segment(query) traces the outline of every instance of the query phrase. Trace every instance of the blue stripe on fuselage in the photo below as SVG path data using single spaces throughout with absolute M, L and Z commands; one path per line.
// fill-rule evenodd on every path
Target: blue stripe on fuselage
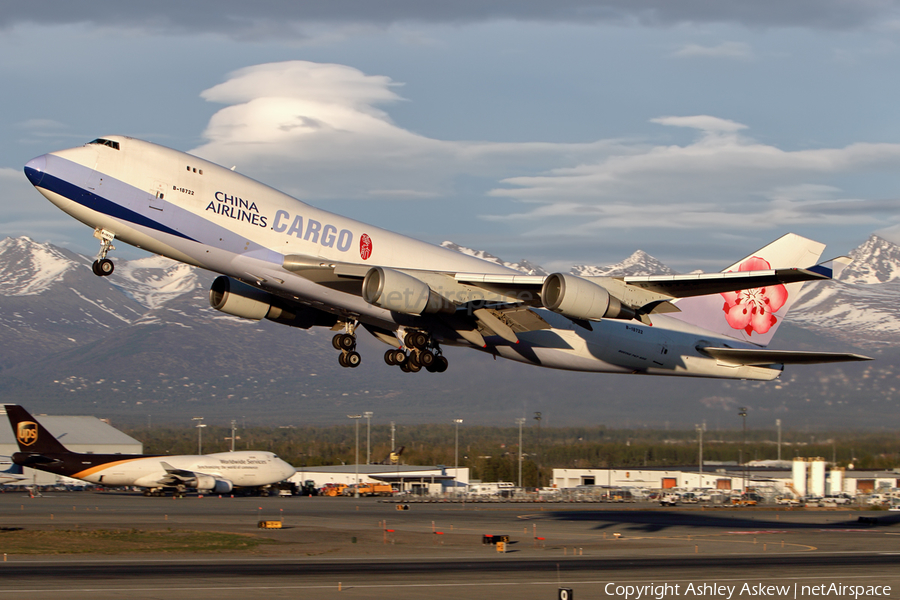
M 197 240 L 183 234 L 148 217 L 95 194 L 49 173 L 44 172 L 39 186 L 93 210 L 117 219 L 196 242 Z M 39 172 L 29 167 L 25 167 L 26 176 L 31 180 L 39 176 Z

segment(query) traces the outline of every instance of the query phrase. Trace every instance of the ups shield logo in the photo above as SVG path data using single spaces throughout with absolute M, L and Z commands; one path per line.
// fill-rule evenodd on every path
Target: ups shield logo
M 30 421 L 27 421 L 18 423 L 17 434 L 17 440 L 24 446 L 29 446 L 35 443 L 38 438 L 38 434 L 37 423 Z

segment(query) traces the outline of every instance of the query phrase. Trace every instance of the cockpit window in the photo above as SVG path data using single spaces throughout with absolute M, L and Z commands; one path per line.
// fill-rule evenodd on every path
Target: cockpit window
M 88 143 L 91 144 L 95 144 L 104 145 L 112 148 L 116 150 L 120 150 L 120 146 L 119 142 L 101 138 L 98 138 Z

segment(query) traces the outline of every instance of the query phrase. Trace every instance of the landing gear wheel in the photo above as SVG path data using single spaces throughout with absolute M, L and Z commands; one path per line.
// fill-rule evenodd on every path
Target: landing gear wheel
M 338 358 L 339 363 L 341 367 L 347 368 L 350 366 L 347 361 L 347 354 L 345 353 L 341 353 Z
M 338 339 L 337 343 L 340 349 L 349 351 L 354 349 L 356 345 L 356 340 L 354 336 L 350 334 L 343 334 L 336 336 Z
M 384 360 L 387 365 L 393 366 L 397 364 L 394 360 L 395 351 L 394 349 L 390 349 L 385 352 Z
M 393 352 L 393 364 L 398 365 L 403 365 L 407 360 L 407 356 L 404 350 L 396 349 L 389 352 Z
M 404 339 L 406 346 L 416 349 L 423 349 L 428 343 L 428 336 L 422 332 L 412 331 L 407 333 Z
M 351 351 L 344 356 L 344 361 L 348 367 L 353 368 L 358 367 L 361 362 L 361 355 L 355 351 Z
M 418 361 L 421 365 L 427 369 L 435 362 L 435 356 L 429 351 L 426 350 L 419 353 L 418 357 Z
M 115 267 L 113 261 L 105 258 L 94 261 L 92 265 L 92 270 L 96 276 L 110 276 L 114 271 Z
M 406 362 L 411 366 L 415 365 L 417 372 L 421 368 L 422 364 L 419 359 L 419 357 L 415 354 L 410 354 L 408 357 Z
M 420 371 L 422 367 L 417 361 L 413 360 L 413 357 L 409 357 L 411 358 L 404 364 L 407 368 L 409 372 L 415 373 Z
M 442 373 L 446 371 L 450 362 L 446 358 L 442 356 L 437 356 L 439 357 L 435 357 L 435 361 L 433 367 L 435 372 Z
M 336 350 L 341 350 L 340 341 L 342 334 L 335 334 L 337 335 L 333 336 L 332 342 L 333 346 Z

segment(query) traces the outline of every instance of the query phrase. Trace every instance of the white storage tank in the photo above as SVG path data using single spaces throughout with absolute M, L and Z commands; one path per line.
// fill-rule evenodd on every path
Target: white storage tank
M 836 467 L 831 469 L 830 474 L 830 495 L 838 495 L 843 493 L 844 471 L 844 467 Z
M 805 458 L 795 458 L 793 462 L 792 469 L 793 488 L 796 494 L 804 498 L 807 494 L 807 463 Z
M 820 497 L 825 496 L 825 462 L 824 458 L 815 458 L 811 460 L 810 469 L 810 481 L 809 492 L 811 496 Z

